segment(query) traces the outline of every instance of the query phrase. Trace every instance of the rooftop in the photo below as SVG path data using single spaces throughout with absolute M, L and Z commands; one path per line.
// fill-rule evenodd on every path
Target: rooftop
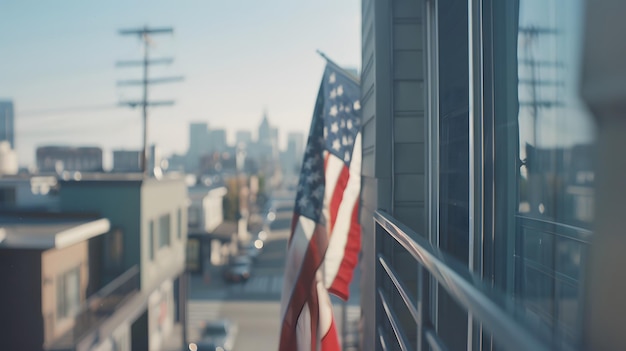
M 89 239 L 110 231 L 110 223 L 108 219 L 94 217 L 62 215 L 51 216 L 47 214 L 25 214 L 0 214 L 0 248 L 31 249 L 40 249 L 44 250 L 53 248 L 60 249 Z

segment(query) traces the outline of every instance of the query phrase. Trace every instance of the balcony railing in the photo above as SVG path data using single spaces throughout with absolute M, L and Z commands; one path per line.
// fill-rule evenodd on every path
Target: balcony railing
M 133 296 L 140 291 L 140 271 L 138 266 L 134 266 L 123 273 L 101 289 L 89 297 L 82 306 L 74 318 L 74 328 L 52 343 L 48 350 L 66 349 L 76 345 L 82 338 L 102 324 L 106 319 L 110 317 L 127 301 Z
M 426 240 L 385 212 L 377 211 L 374 216 L 376 234 L 377 256 L 376 278 L 377 292 L 376 320 L 377 338 L 381 350 L 446 350 L 452 347 L 446 344 L 446 338 L 439 334 L 436 327 L 437 307 L 432 305 L 439 294 L 431 287 L 436 286 L 443 290 L 462 308 L 471 316 L 472 326 L 477 326 L 474 333 L 458 329 L 459 335 L 467 339 L 467 343 L 478 344 L 470 335 L 477 334 L 476 339 L 484 338 L 488 332 L 498 346 L 508 350 L 551 350 L 550 336 L 531 327 L 513 304 L 508 304 L 504 295 L 482 281 L 459 262 L 435 248 Z M 395 269 L 400 263 L 403 268 L 400 272 Z M 407 275 L 407 271 L 417 273 Z

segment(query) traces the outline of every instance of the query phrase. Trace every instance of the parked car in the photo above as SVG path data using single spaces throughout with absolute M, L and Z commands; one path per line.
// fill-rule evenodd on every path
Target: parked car
M 240 245 L 239 249 L 239 253 L 247 256 L 254 260 L 256 260 L 262 251 L 264 244 L 263 240 L 257 238 L 249 241 Z
M 232 257 L 230 261 L 224 270 L 223 276 L 226 281 L 233 282 L 243 282 L 249 279 L 251 275 L 252 267 L 252 260 L 250 256 L 244 255 L 239 255 Z
M 189 344 L 189 351 L 228 351 L 232 350 L 238 330 L 238 326 L 234 323 L 226 319 L 222 319 L 203 323 L 205 324 L 201 327 L 200 338 L 197 342 Z

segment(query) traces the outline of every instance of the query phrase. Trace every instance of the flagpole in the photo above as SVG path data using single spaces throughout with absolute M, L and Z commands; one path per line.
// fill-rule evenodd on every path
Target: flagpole
M 315 51 L 330 64 L 339 70 L 341 70 L 345 75 L 356 83 L 360 85 L 360 81 L 359 77 L 355 77 L 353 74 L 342 67 L 326 56 L 323 52 L 318 49 Z

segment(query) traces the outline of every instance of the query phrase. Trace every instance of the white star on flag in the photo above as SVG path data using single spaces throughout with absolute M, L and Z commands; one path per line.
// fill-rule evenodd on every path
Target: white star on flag
M 337 116 L 338 112 L 337 107 L 338 106 L 334 105 L 332 106 L 331 106 L 329 114 L 330 115 L 334 117 Z
M 338 151 L 341 147 L 340 143 L 338 139 L 335 139 L 332 146 L 334 150 Z
M 342 96 L 343 94 L 343 86 L 341 85 L 340 84 L 337 88 L 337 93 L 336 91 L 337 96 Z
M 331 132 L 335 134 L 339 131 L 339 128 L 337 122 L 333 122 L 331 126 Z
M 360 104 L 359 100 L 356 100 L 353 104 L 353 109 L 356 111 L 360 110 L 361 107 Z
M 307 198 L 303 197 L 302 197 L 299 202 L 299 205 L 302 207 L 306 207 L 308 203 L 308 202 Z

